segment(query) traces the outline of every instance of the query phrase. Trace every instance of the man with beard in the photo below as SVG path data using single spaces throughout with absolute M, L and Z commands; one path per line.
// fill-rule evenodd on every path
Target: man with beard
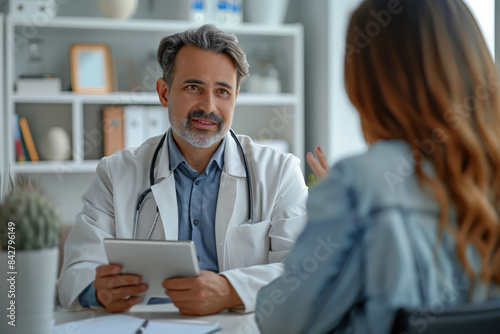
M 157 80 L 157 90 L 161 104 L 168 110 L 171 128 L 165 135 L 149 139 L 138 148 L 126 149 L 101 160 L 97 168 L 97 178 L 82 198 L 84 206 L 66 243 L 64 264 L 59 284 L 59 297 L 64 308 L 75 309 L 82 307 L 101 306 L 112 312 L 122 312 L 143 301 L 138 295 L 148 288 L 138 275 L 120 274 L 120 266 L 107 264 L 103 243 L 104 238 L 124 238 L 172 240 L 192 240 L 196 247 L 201 273 L 199 277 L 166 279 L 162 284 L 166 294 L 182 313 L 188 315 L 213 314 L 225 309 L 234 309 L 249 312 L 254 310 L 257 291 L 283 273 L 282 259 L 287 255 L 305 224 L 305 203 L 307 191 L 298 159 L 290 154 L 283 154 L 271 148 L 255 144 L 247 136 L 236 136 L 230 129 L 241 81 L 249 75 L 246 57 L 235 36 L 219 30 L 212 25 L 205 25 L 199 28 L 168 36 L 161 41 L 158 51 L 158 60 L 163 70 L 163 77 Z

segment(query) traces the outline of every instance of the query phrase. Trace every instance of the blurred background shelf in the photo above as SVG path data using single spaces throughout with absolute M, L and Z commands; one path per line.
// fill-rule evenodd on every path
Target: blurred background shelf
M 41 184 L 60 207 L 63 221 L 71 222 L 79 208 L 80 198 L 94 178 L 96 165 L 103 154 L 103 109 L 107 106 L 161 107 L 156 91 L 156 81 L 162 74 L 156 59 L 156 50 L 161 39 L 165 36 L 201 25 L 184 19 L 149 17 L 142 1 L 135 16 L 131 19 L 121 20 L 99 17 L 95 2 L 72 1 L 60 6 L 57 16 L 44 20 L 28 19 L 24 17 L 6 15 L 3 24 L 5 40 L 3 65 L 4 91 L 4 124 L 13 124 L 15 114 L 26 118 L 36 146 L 48 131 L 55 126 L 62 128 L 69 136 L 71 144 L 71 157 L 64 161 L 48 161 L 41 154 L 39 162 L 17 162 L 12 126 L 3 126 L 6 130 L 2 135 L 3 154 L 0 162 L 14 174 L 29 174 L 40 179 Z M 246 134 L 257 140 L 275 139 L 286 141 L 289 151 L 301 159 L 305 170 L 304 127 L 304 54 L 303 27 L 300 23 L 273 25 L 246 23 L 235 25 L 216 25 L 222 29 L 236 35 L 246 54 L 250 65 L 251 74 L 258 75 L 263 55 L 272 62 L 279 76 L 280 88 L 278 93 L 258 93 L 252 90 L 248 82 L 243 82 L 237 100 L 232 127 L 236 133 Z M 107 94 L 83 94 L 72 91 L 69 53 L 71 45 L 76 44 L 105 44 L 109 46 L 113 63 L 115 91 Z M 54 94 L 37 94 L 37 90 L 18 92 L 15 85 L 19 78 L 32 72 L 33 64 L 29 56 L 32 43 L 36 43 L 39 60 L 39 70 L 61 80 L 61 92 Z M 121 76 L 118 64 L 126 64 L 125 76 Z M 163 6 L 162 1 L 155 2 Z

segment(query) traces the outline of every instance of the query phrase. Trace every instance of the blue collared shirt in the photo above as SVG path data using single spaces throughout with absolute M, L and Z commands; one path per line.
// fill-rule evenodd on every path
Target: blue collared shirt
M 168 145 L 170 168 L 174 173 L 176 188 L 178 215 L 178 240 L 191 240 L 194 242 L 199 260 L 200 269 L 205 270 L 209 270 L 218 273 L 219 271 L 216 246 L 215 233 L 215 220 L 220 178 L 224 161 L 225 137 L 212 157 L 207 165 L 206 169 L 201 173 L 197 172 L 188 164 L 175 143 L 173 138 L 171 130 L 168 136 Z

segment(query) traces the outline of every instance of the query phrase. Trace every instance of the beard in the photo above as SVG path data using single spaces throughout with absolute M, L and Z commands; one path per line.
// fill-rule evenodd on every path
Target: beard
M 219 141 L 224 137 L 229 127 L 226 128 L 224 119 L 220 116 L 211 113 L 207 114 L 201 110 L 191 111 L 186 118 L 175 121 L 173 119 L 171 110 L 169 108 L 168 112 L 169 120 L 172 128 L 176 135 L 180 137 L 191 145 L 197 148 L 207 148 Z M 193 117 L 205 119 L 209 121 L 213 121 L 218 123 L 218 127 L 213 135 L 210 131 L 196 128 L 192 125 L 191 120 Z

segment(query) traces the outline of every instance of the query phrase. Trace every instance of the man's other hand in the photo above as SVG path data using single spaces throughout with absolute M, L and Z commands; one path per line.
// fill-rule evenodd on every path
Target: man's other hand
M 217 313 L 225 309 L 243 305 L 242 301 L 226 277 L 215 273 L 211 271 L 201 270 L 199 277 L 185 278 L 173 278 L 163 281 L 162 285 L 165 289 L 165 292 L 179 310 L 181 314 L 188 315 L 197 316 Z

